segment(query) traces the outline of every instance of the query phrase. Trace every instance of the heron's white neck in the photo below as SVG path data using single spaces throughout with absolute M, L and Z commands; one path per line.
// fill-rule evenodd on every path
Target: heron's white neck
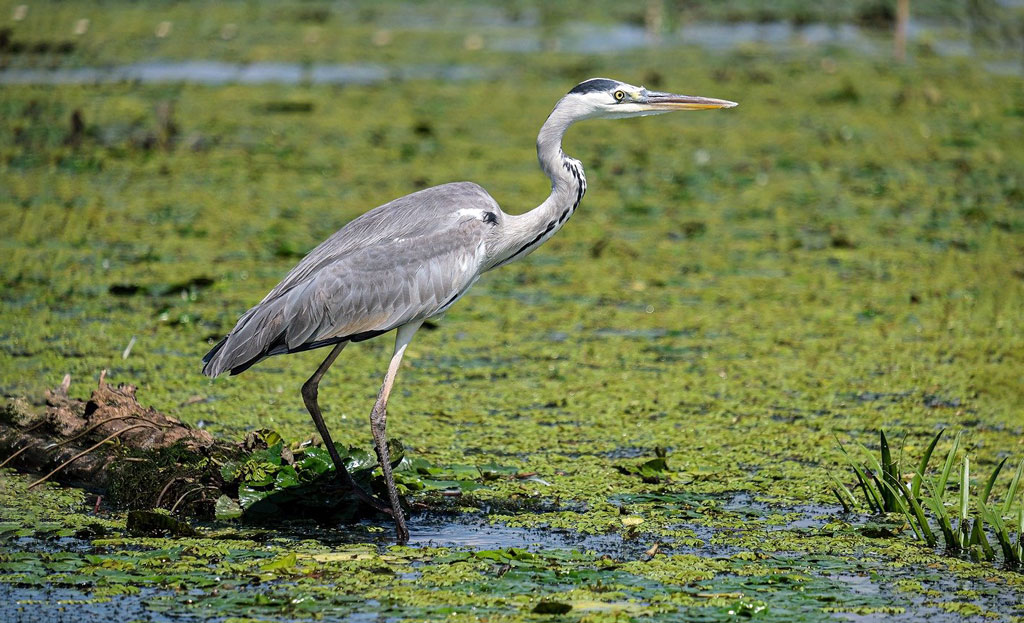
M 543 125 L 538 135 L 537 144 L 538 159 L 542 170 L 552 179 L 551 193 L 541 205 L 521 215 L 508 215 L 505 220 L 500 246 L 494 256 L 493 268 L 514 261 L 526 256 L 546 241 L 564 225 L 578 206 L 586 190 L 586 180 L 581 162 L 565 155 L 560 144 L 567 129 L 580 117 L 563 104 L 564 100 L 556 106 Z

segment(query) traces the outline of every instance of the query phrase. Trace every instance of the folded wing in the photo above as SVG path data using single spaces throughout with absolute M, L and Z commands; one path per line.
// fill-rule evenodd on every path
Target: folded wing
M 463 216 L 449 205 L 446 210 L 417 210 L 418 226 L 410 227 L 407 220 L 382 237 L 381 230 L 387 228 L 369 219 L 379 208 L 350 223 L 307 256 L 263 301 L 246 312 L 226 338 L 205 356 L 203 373 L 213 377 L 230 370 L 235 375 L 268 356 L 303 351 L 344 341 L 362 341 L 406 324 L 439 314 L 460 298 L 478 277 L 485 258 L 484 242 L 489 225 L 479 219 Z M 376 226 L 368 244 L 346 243 L 346 230 L 350 239 L 360 238 L 360 228 Z M 335 252 L 329 250 L 333 239 Z

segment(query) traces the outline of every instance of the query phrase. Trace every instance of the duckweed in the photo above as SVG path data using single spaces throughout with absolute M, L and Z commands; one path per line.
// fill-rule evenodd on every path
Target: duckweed
M 85 396 L 102 368 L 110 380 L 138 384 L 140 401 L 227 439 L 270 428 L 291 440 L 307 440 L 313 429 L 297 391 L 322 353 L 271 358 L 240 377 L 209 380 L 199 374 L 201 355 L 311 247 L 363 210 L 427 185 L 466 178 L 483 184 L 509 213 L 533 208 L 547 194 L 548 182 L 535 168 L 533 136 L 558 95 L 591 74 L 741 101 L 736 110 L 581 125 L 567 136 L 566 149 L 587 167 L 589 191 L 573 221 L 532 257 L 486 276 L 433 330 L 421 332 L 407 355 L 390 408 L 389 431 L 421 465 L 420 480 L 473 483 L 446 497 L 408 486 L 409 500 L 430 507 L 412 516 L 413 545 L 395 548 L 386 522 L 280 517 L 270 526 L 227 520 L 195 524 L 193 537 L 133 537 L 125 514 L 87 492 L 46 485 L 29 490 L 26 476 L 0 472 L 0 619 L 45 618 L 72 606 L 81 617 L 198 620 L 548 620 L 539 603 L 567 605 L 564 620 L 727 620 L 806 621 L 942 614 L 960 620 L 1015 620 L 1024 589 L 1021 573 L 946 555 L 902 537 L 900 521 L 842 512 L 829 490 L 846 465 L 834 441 L 871 443 L 880 427 L 916 458 L 939 429 L 960 430 L 979 475 L 1020 452 L 1024 299 L 1023 94 L 1019 79 L 988 74 L 972 61 L 920 56 L 904 66 L 839 50 L 779 53 L 752 47 L 715 57 L 665 45 L 606 55 L 483 54 L 472 61 L 496 70 L 492 81 L 411 81 L 375 85 L 149 85 L 5 86 L 0 97 L 0 301 L 0 389 L 32 401 L 70 372 L 73 394 Z M 349 347 L 320 387 L 326 416 L 339 443 L 370 452 L 367 418 L 391 345 L 383 338 Z M 274 59 L 286 46 L 228 12 L 218 7 L 200 50 L 231 61 Z M 403 63 L 463 60 L 462 32 L 397 30 L 392 44 L 370 50 L 368 58 Z M 349 38 L 311 43 L 313 61 L 349 58 L 378 30 L 364 6 Z M 82 42 L 69 63 L 134 60 L 134 51 Z M 118 18 L 146 37 L 158 24 L 135 8 Z M 149 48 L 178 59 L 196 53 L 171 35 Z M 282 31 L 293 39 L 318 26 L 304 17 Z M 37 38 L 48 26 L 33 21 L 15 36 Z M 172 34 L 191 23 L 171 6 Z M 229 16 L 240 38 L 220 38 Z M 60 3 L 54 21 L 81 8 Z M 1006 491 L 1011 474 L 1002 473 L 993 491 Z

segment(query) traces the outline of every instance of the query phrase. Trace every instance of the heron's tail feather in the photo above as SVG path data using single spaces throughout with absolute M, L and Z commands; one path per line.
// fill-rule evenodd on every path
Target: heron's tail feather
M 218 343 L 202 358 L 202 362 L 205 364 L 209 364 L 210 362 L 222 348 L 228 340 L 227 336 Z M 204 365 L 204 372 L 206 372 L 207 365 Z
M 302 291 L 292 291 L 286 295 L 262 302 L 245 313 L 228 335 L 209 351 L 203 359 L 203 374 L 214 377 L 226 372 L 238 374 L 267 357 L 279 354 L 300 352 L 336 344 L 340 342 L 358 342 L 372 338 L 392 330 L 395 326 L 359 331 L 342 336 L 320 338 L 335 332 L 329 327 L 333 319 L 325 310 L 326 306 L 309 303 L 314 299 L 302 296 Z
M 317 339 L 325 331 L 322 323 L 329 319 L 322 312 L 323 306 L 293 304 L 286 295 L 271 300 L 262 302 L 245 313 L 227 336 L 209 351 L 203 359 L 203 374 L 214 377 L 226 372 L 237 375 L 267 357 L 279 354 L 298 352 L 335 344 L 342 341 L 349 341 L 349 337 Z M 356 341 L 373 337 L 368 333 L 354 336 Z M 381 332 L 371 332 L 375 335 Z
M 268 305 L 262 304 L 255 307 L 242 316 L 232 331 L 204 356 L 203 374 L 213 378 L 225 372 L 239 374 L 267 356 L 287 351 L 279 306 L 272 303 Z

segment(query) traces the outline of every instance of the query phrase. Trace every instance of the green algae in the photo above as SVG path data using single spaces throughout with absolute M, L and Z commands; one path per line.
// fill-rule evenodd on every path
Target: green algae
M 960 429 L 981 474 L 1020 449 L 1024 295 L 1021 142 L 1024 102 L 1019 80 L 985 74 L 969 62 L 922 57 L 907 67 L 856 59 L 838 51 L 828 58 L 747 54 L 707 59 L 668 48 L 604 57 L 522 55 L 507 79 L 481 83 L 410 82 L 376 87 L 140 85 L 4 87 L 0 104 L 0 214 L 3 292 L 0 383 L 6 395 L 37 395 L 70 371 L 80 393 L 104 367 L 113 379 L 139 384 L 143 402 L 230 439 L 266 427 L 299 441 L 313 432 L 297 390 L 318 362 L 318 352 L 271 359 L 238 378 L 210 381 L 197 374 L 201 354 L 310 247 L 365 209 L 423 186 L 462 178 L 481 182 L 510 213 L 534 207 L 548 191 L 533 156 L 533 135 L 555 99 L 577 80 L 599 74 L 742 102 L 736 111 L 579 126 L 565 146 L 586 165 L 590 190 L 573 222 L 533 257 L 486 276 L 433 331 L 422 331 L 408 353 L 391 406 L 390 432 L 409 446 L 409 500 L 443 507 L 414 482 L 465 483 L 440 521 L 457 523 L 469 516 L 520 531 L 541 545 L 522 551 L 488 545 L 389 547 L 385 524 L 288 524 L 270 529 L 198 524 L 199 538 L 131 537 L 123 514 L 93 510 L 94 496 L 47 486 L 28 491 L 21 476 L 0 474 L 0 592 L 26 607 L 63 600 L 131 604 L 139 618 L 333 619 L 382 613 L 399 620 L 540 620 L 539 603 L 569 604 L 569 620 L 818 620 L 943 611 L 962 619 L 1020 617 L 1021 574 L 942 555 L 833 506 L 830 476 L 846 466 L 834 442 L 867 439 L 880 427 L 905 434 L 905 456 L 919 457 L 937 429 Z M 321 397 L 335 437 L 370 456 L 366 419 L 391 346 L 382 339 L 351 347 L 323 382 Z M 291 60 L 282 51 L 316 25 L 299 20 L 266 38 L 225 5 L 206 17 L 211 59 Z M 464 62 L 461 32 L 397 32 L 395 44 L 367 50 L 368 61 Z M 151 33 L 156 23 L 133 8 L 80 45 L 73 63 L 124 62 L 140 52 L 105 32 Z M 362 50 L 378 27 L 370 18 L 334 40 L 311 43 L 303 58 L 330 62 Z M 174 36 L 143 49 L 166 58 L 189 58 L 193 52 Z M 173 100 L 177 137 L 162 144 L 157 105 Z M 28 14 L 71 25 L 77 6 L 60 4 Z M 167 5 L 176 32 L 188 30 L 191 8 Z M 488 51 L 471 62 L 507 69 L 508 59 Z M 77 145 L 67 141 L 75 109 L 86 123 Z M 242 24 L 238 39 L 220 40 L 220 22 Z M 49 32 L 47 23 L 25 21 L 26 36 Z M 548 548 L 555 534 L 582 540 Z M 1011 474 L 1001 474 L 994 491 L 1006 490 Z M 45 599 L 44 586 L 68 592 Z

